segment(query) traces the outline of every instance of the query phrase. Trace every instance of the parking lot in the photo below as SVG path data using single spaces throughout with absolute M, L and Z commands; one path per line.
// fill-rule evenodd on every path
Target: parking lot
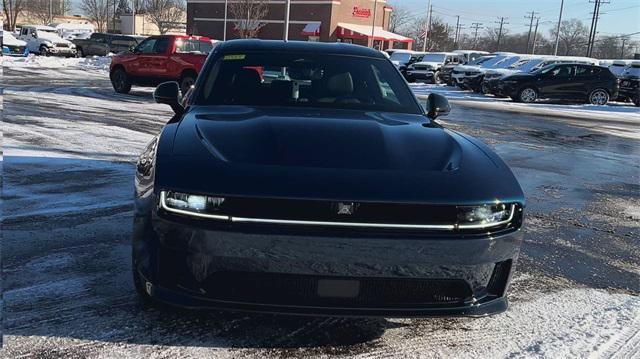
M 136 357 L 179 358 L 208 356 L 223 357 L 347 357 L 587 357 L 634 357 L 640 354 L 640 202 L 640 116 L 636 107 L 618 103 L 606 107 L 569 104 L 522 105 L 464 92 L 444 86 L 412 85 L 414 92 L 421 96 L 435 90 L 452 98 L 453 112 L 441 122 L 450 128 L 476 136 L 494 148 L 514 171 L 527 197 L 525 240 L 509 295 L 510 309 L 504 314 L 478 319 L 356 319 L 297 317 L 239 313 L 191 312 L 143 305 L 136 296 L 131 279 L 130 241 L 134 165 L 137 155 L 171 116 L 170 108 L 153 103 L 150 89 L 135 88 L 130 95 L 115 95 L 101 64 L 80 64 L 73 58 L 66 66 L 34 64 L 4 68 L 3 82 L 4 184 L 3 193 L 4 347 L 1 357 Z

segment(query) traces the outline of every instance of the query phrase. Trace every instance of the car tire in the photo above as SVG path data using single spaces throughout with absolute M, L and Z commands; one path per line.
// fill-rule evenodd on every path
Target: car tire
M 483 81 L 481 85 L 481 90 L 482 94 L 487 95 L 491 94 L 490 89 L 486 83 L 486 82 Z
M 194 76 L 190 74 L 186 74 L 185 76 L 184 74 L 180 80 L 180 85 L 181 93 L 183 96 L 187 93 L 191 86 L 195 84 L 195 78 Z
M 85 55 L 82 49 L 83 48 L 78 48 L 76 54 L 77 57 L 85 57 Z
M 438 84 L 442 83 L 441 75 L 440 71 L 436 71 L 434 74 L 433 81 L 434 84 Z
M 517 97 L 517 101 L 519 102 L 526 103 L 534 103 L 538 98 L 538 93 L 536 89 L 532 87 L 523 87 L 518 93 Z
M 608 92 L 605 89 L 599 88 L 592 91 L 589 96 L 589 103 L 593 105 L 603 106 L 607 104 L 610 100 L 610 96 Z
M 131 88 L 131 84 L 128 78 L 126 71 L 122 68 L 116 68 L 111 74 L 110 78 L 111 78 L 112 85 L 115 91 L 118 93 L 126 94 L 130 92 Z
M 41 45 L 39 49 L 39 54 L 43 56 L 50 56 L 51 54 L 48 47 L 44 45 Z

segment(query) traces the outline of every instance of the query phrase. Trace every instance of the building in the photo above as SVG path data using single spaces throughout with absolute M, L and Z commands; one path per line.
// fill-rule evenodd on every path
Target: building
M 135 28 L 133 23 L 134 19 L 134 15 L 130 14 L 123 14 L 118 17 L 115 24 L 116 30 L 112 32 L 118 32 L 122 34 L 133 35 L 142 35 L 144 36 L 159 35 L 160 31 L 157 26 L 148 15 L 140 14 L 135 14 Z M 182 19 L 179 23 L 172 24 L 172 28 L 165 34 L 186 34 L 186 19 L 184 15 Z
M 411 49 L 414 40 L 388 31 L 390 18 L 393 8 L 387 4 L 385 0 L 291 0 L 289 35 L 290 40 L 333 42 L 345 42 L 368 46 L 374 45 L 378 49 L 396 48 Z M 187 0 L 187 30 L 189 34 L 207 36 L 219 40 L 223 40 L 225 11 L 225 0 Z M 233 18 L 231 9 L 227 11 L 227 39 L 239 38 L 239 30 L 246 26 L 254 27 L 259 26 L 257 37 L 264 39 L 282 39 L 284 31 L 285 0 L 267 0 L 268 14 L 262 19 L 239 19 Z M 232 0 L 228 0 L 230 9 L 237 2 Z

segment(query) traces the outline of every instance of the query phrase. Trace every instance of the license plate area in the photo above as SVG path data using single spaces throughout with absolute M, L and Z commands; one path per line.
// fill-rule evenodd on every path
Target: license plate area
M 356 280 L 323 279 L 319 279 L 317 283 L 317 293 L 319 297 L 332 298 L 354 298 L 358 296 L 360 292 L 360 282 Z

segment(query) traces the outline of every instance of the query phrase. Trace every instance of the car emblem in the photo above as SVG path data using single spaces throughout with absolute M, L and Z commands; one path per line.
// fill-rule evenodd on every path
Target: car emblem
M 338 202 L 336 205 L 336 211 L 338 215 L 350 215 L 354 214 L 355 211 L 358 206 L 358 204 L 353 202 Z

